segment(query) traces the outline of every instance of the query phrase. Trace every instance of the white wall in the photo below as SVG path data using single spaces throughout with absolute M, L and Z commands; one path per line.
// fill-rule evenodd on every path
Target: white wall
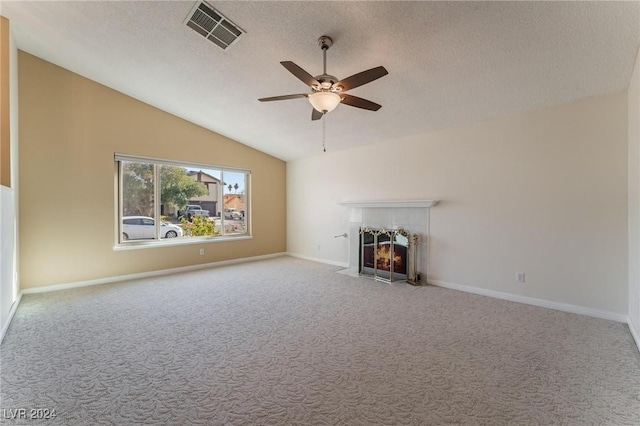
M 18 241 L 17 231 L 18 185 L 18 83 L 17 50 L 14 38 L 10 32 L 10 66 L 9 77 L 10 85 L 10 133 L 11 173 L 12 188 L 0 186 L 0 203 L 1 207 L 0 220 L 0 240 L 1 244 L 0 271 L 0 343 L 8 327 L 18 297 L 19 287 L 19 281 L 17 265 L 18 259 L 17 245 Z
M 627 261 L 627 92 L 570 103 L 458 128 L 292 161 L 287 164 L 287 248 L 289 253 L 336 263 L 347 262 L 347 240 L 332 237 L 347 230 L 347 211 L 337 204 L 342 201 L 373 200 L 442 199 L 431 211 L 431 230 L 429 279 L 562 303 L 627 316 Z M 515 284 L 515 271 L 525 271 L 526 283 Z
M 14 293 L 14 278 L 16 269 L 15 258 L 16 249 L 15 246 L 15 208 L 14 191 L 12 189 L 0 184 L 0 242 L 1 244 L 0 251 L 0 330 L 4 331 L 5 327 L 9 320 L 9 314 L 11 307 L 15 300 Z
M 629 156 L 629 326 L 640 348 L 640 51 L 639 49 L 633 74 L 628 92 Z

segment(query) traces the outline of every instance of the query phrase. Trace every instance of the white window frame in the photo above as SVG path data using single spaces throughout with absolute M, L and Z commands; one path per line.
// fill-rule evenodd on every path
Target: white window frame
M 251 185 L 251 171 L 247 169 L 193 162 L 188 162 L 115 153 L 114 157 L 115 205 L 115 242 L 114 249 L 118 250 L 189 244 L 200 244 L 204 242 L 216 242 L 233 241 L 252 238 L 250 189 Z M 224 185 L 218 185 L 218 197 L 220 204 L 221 235 L 163 239 L 159 238 L 161 223 L 161 206 L 160 165 L 175 166 L 189 168 L 197 168 L 221 171 L 221 180 L 224 184 L 224 172 L 243 173 L 245 177 L 245 220 L 246 232 L 239 234 L 224 234 L 224 209 Z M 122 241 L 123 185 L 121 177 L 121 166 L 123 161 L 154 164 L 154 202 L 155 240 L 142 240 Z

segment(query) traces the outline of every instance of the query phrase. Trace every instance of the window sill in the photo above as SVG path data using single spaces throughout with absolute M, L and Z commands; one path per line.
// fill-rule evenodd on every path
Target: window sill
M 144 241 L 132 241 L 125 244 L 117 244 L 112 248 L 115 251 L 142 249 L 166 247 L 172 247 L 185 245 L 202 244 L 236 241 L 241 240 L 248 240 L 254 237 L 250 235 L 240 235 L 236 236 L 227 236 L 205 237 L 182 237 L 171 239 L 165 239 L 158 241 L 154 240 Z

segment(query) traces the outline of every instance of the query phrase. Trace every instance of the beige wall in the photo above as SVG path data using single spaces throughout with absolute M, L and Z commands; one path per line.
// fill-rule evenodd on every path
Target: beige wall
M 438 199 L 442 202 L 432 209 L 429 279 L 627 315 L 627 92 L 580 101 L 457 128 L 289 162 L 287 166 L 288 252 L 335 262 L 347 263 L 347 240 L 332 237 L 347 230 L 347 209 L 338 205 L 340 201 Z M 525 271 L 526 283 L 515 282 L 515 271 Z
M 628 92 L 629 152 L 629 317 L 639 346 L 640 348 L 640 51 L 639 49 Z
M 11 165 L 10 142 L 10 127 L 9 74 L 10 43 L 9 38 L 9 21 L 4 17 L 0 16 L 0 184 L 7 187 L 11 187 Z
M 29 288 L 95 279 L 281 252 L 285 250 L 286 237 L 285 220 L 285 163 L 277 159 L 164 112 L 21 51 L 19 57 L 20 158 L 19 163 L 20 198 L 20 250 L 21 288 Z M 114 251 L 115 234 L 114 179 L 114 152 L 250 169 L 252 173 L 252 209 L 253 239 L 145 249 Z M 198 256 L 199 249 L 205 247 L 205 256 Z

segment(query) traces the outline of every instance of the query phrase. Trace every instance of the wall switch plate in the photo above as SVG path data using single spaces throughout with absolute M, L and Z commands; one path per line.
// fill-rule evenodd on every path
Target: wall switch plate
M 205 249 L 203 248 L 202 248 L 199 250 L 199 254 L 202 255 L 206 254 L 205 253 Z
M 525 281 L 525 276 L 524 272 L 516 272 L 516 282 L 520 283 L 524 283 Z

